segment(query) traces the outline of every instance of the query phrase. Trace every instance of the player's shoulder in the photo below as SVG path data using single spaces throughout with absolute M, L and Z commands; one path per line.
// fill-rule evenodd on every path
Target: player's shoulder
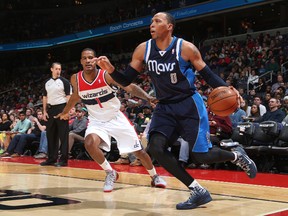
M 145 51 L 146 47 L 146 45 L 148 41 L 145 41 L 141 43 L 136 47 L 135 51 Z

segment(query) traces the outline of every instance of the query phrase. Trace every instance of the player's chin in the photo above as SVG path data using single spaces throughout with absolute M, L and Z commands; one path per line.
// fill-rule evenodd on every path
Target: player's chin
M 151 37 L 152 39 L 156 39 L 156 34 L 155 33 L 151 33 Z

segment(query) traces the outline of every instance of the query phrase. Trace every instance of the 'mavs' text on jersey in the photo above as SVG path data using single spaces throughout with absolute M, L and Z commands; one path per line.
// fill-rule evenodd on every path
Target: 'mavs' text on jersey
M 169 72 L 173 71 L 176 63 L 175 62 L 173 63 L 159 63 L 155 60 L 148 60 L 148 67 L 149 71 L 151 71 L 156 72 L 159 76 L 161 72 Z

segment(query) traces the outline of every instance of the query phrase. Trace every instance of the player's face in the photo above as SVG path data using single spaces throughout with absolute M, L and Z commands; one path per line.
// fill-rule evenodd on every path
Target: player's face
M 150 33 L 152 38 L 154 39 L 161 38 L 167 36 L 167 33 L 168 35 L 171 29 L 172 29 L 173 25 L 168 23 L 168 21 L 166 17 L 166 14 L 162 13 L 156 13 L 152 19 L 150 26 Z
M 83 51 L 81 57 L 80 61 L 84 71 L 90 71 L 95 69 L 95 63 L 93 63 L 92 59 L 95 57 L 93 52 L 91 51 Z

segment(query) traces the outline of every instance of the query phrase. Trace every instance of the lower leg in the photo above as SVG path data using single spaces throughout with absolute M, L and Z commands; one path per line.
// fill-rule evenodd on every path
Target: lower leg
M 110 164 L 106 159 L 104 155 L 102 150 L 99 147 L 99 146 L 102 141 L 97 135 L 88 135 L 85 139 L 84 143 L 85 147 L 89 154 L 95 162 L 96 162 L 107 172 L 111 171 L 113 170 Z
M 188 187 L 189 187 L 194 180 L 195 179 L 191 176 L 189 174 L 181 165 L 178 161 L 173 155 L 172 153 L 167 150 L 167 142 L 168 142 L 167 138 L 163 135 L 158 133 L 154 133 L 150 138 L 149 147 L 149 151 L 153 157 L 154 158 L 159 162 L 162 167 L 163 167 L 170 173 L 178 179 L 184 184 Z
M 148 170 L 150 170 L 154 168 L 154 167 L 151 160 L 150 156 L 143 150 L 141 150 L 134 152 L 134 153 L 136 157 L 137 158 L 141 161 L 142 165 Z

